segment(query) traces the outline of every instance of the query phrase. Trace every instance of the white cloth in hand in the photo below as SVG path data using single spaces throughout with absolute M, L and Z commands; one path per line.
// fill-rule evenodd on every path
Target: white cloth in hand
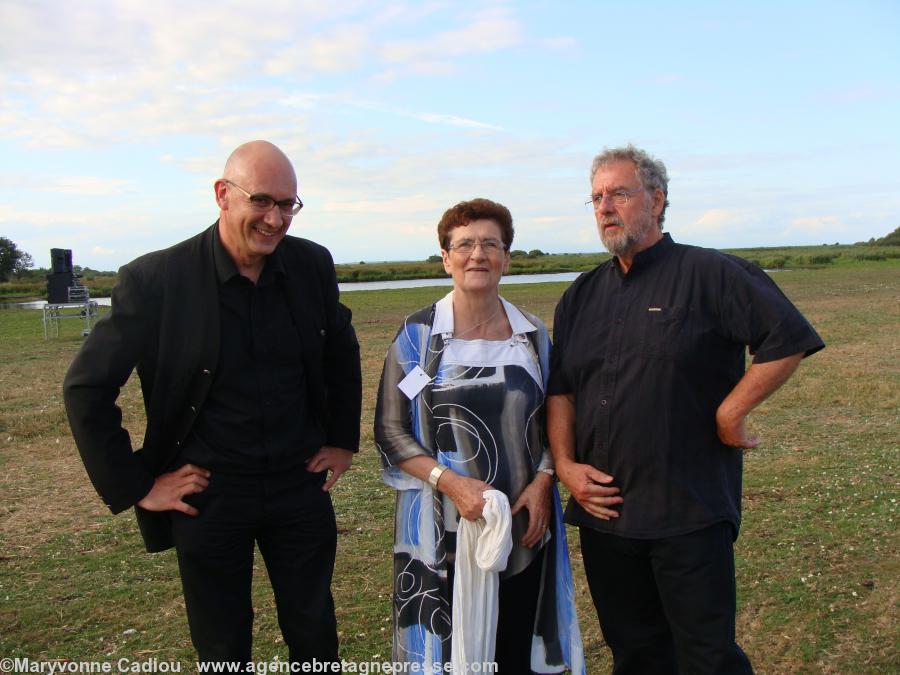
M 482 517 L 478 521 L 460 520 L 457 533 L 455 572 L 452 607 L 452 663 L 455 673 L 472 672 L 471 664 L 494 662 L 498 606 L 499 572 L 504 570 L 513 545 L 511 533 L 511 518 L 509 502 L 505 494 L 494 489 L 483 492 L 485 500 Z

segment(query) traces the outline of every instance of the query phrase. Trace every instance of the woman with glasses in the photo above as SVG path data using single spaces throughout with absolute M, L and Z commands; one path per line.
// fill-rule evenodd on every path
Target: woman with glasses
M 445 212 L 437 228 L 444 268 L 453 277 L 453 290 L 441 300 L 408 316 L 398 332 L 385 358 L 375 417 L 375 439 L 381 455 L 383 479 L 397 490 L 394 551 L 393 661 L 417 663 L 421 673 L 450 661 L 453 584 L 458 519 L 477 521 L 482 515 L 484 490 L 494 489 L 505 493 L 511 505 L 513 548 L 499 582 L 495 659 L 502 674 L 557 673 L 568 667 L 575 673 L 584 673 L 581 639 L 574 607 L 571 571 L 551 455 L 545 439 L 543 403 L 550 343 L 543 322 L 499 297 L 499 282 L 509 263 L 514 228 L 508 208 L 484 198 L 459 203 Z

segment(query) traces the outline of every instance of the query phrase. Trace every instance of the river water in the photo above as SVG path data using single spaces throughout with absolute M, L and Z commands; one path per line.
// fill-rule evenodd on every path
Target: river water
M 452 278 L 447 278 L 386 281 L 354 282 L 338 283 L 339 288 L 342 293 L 374 290 L 452 286 Z M 543 283 L 548 282 L 571 282 L 580 275 L 576 271 L 566 273 L 513 275 L 506 276 L 501 279 L 501 288 L 505 285 Z M 43 300 L 32 302 L 0 304 L 0 308 L 40 309 L 47 303 Z M 101 306 L 110 306 L 111 298 L 93 298 Z

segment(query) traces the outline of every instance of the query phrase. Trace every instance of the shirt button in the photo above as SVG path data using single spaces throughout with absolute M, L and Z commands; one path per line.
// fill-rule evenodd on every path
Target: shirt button
M 601 405 L 605 406 L 607 404 L 607 400 L 606 399 L 602 399 L 604 400 L 601 400 Z

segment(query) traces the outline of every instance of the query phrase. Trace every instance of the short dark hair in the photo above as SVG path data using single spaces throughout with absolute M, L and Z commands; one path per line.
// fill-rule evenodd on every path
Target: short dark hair
M 514 231 L 511 213 L 508 208 L 496 202 L 483 198 L 473 198 L 475 199 L 460 202 L 446 211 L 438 223 L 437 230 L 440 247 L 444 250 L 449 250 L 451 230 L 457 227 L 465 226 L 473 221 L 483 219 L 495 221 L 501 230 L 501 237 L 506 250 L 510 249 L 513 241 Z

